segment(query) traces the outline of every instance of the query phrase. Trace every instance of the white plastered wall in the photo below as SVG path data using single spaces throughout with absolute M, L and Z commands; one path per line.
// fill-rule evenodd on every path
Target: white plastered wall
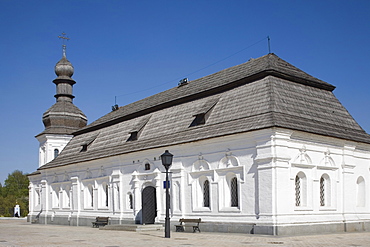
M 107 216 L 119 220 L 140 220 L 141 192 L 146 185 L 155 186 L 157 194 L 157 222 L 163 222 L 165 215 L 165 192 L 163 185 L 165 175 L 159 156 L 167 149 L 175 156 L 170 170 L 171 190 L 171 216 L 174 221 L 183 217 L 200 217 L 208 222 L 249 223 L 264 225 L 280 225 L 298 223 L 310 223 L 370 220 L 369 189 L 370 147 L 368 145 L 279 128 L 272 128 L 237 135 L 233 135 L 158 149 L 149 150 L 117 156 L 51 169 L 41 170 L 41 175 L 31 176 L 30 195 L 32 204 L 30 214 L 36 215 L 41 207 L 36 202 L 36 188 L 41 188 L 43 180 L 49 192 L 41 193 L 41 203 L 45 209 L 41 214 L 66 215 L 70 217 L 86 217 Z M 304 173 L 306 179 L 304 189 L 304 203 L 296 207 L 295 178 L 298 173 Z M 238 183 L 238 207 L 230 207 L 229 179 L 236 176 Z M 208 178 L 210 193 L 210 206 L 206 208 L 202 206 L 202 182 Z M 326 205 L 320 206 L 320 179 L 323 176 L 331 181 L 326 186 Z M 53 207 L 52 196 L 53 188 L 59 188 L 61 196 L 59 207 Z M 93 207 L 87 205 L 86 192 L 90 184 L 93 188 Z M 63 187 L 70 190 L 70 207 L 65 206 Z M 106 195 L 99 188 L 105 184 L 108 184 L 108 208 L 103 203 Z M 128 205 L 131 194 L 133 202 L 133 209 Z M 356 185 L 361 175 L 364 185 Z M 151 166 L 149 170 L 144 170 L 147 163 Z M 359 194 L 366 198 L 358 198 Z

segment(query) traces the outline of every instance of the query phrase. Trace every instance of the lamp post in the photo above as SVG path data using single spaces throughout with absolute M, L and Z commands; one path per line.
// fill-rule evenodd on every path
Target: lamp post
M 165 227 L 165 238 L 170 238 L 170 222 L 169 213 L 170 203 L 169 188 L 168 171 L 170 167 L 172 164 L 173 155 L 166 150 L 165 153 L 164 153 L 160 156 L 162 161 L 162 165 L 165 167 L 166 171 L 166 183 L 165 181 L 166 189 L 166 208 Z

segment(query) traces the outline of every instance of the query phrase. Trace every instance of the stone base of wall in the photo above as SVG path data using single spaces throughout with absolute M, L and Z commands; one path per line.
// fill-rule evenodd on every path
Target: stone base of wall
M 305 224 L 273 225 L 265 225 L 241 223 L 206 222 L 200 224 L 200 230 L 203 232 L 212 232 L 235 233 L 253 234 L 272 235 L 285 235 L 289 236 L 294 235 L 301 235 L 316 234 L 329 233 L 352 232 L 370 231 L 370 221 L 361 221 L 357 222 L 341 222 L 325 223 Z M 92 226 L 92 222 L 95 221 L 95 217 L 80 217 L 77 219 L 76 217 L 50 216 L 45 217 L 41 215 L 37 220 L 35 216 L 29 215 L 28 218 L 30 222 L 37 224 L 48 224 L 78 226 Z M 135 224 L 135 221 L 131 219 L 120 219 L 110 218 L 110 224 L 112 225 Z M 171 231 L 175 231 L 175 227 L 178 223 L 178 221 L 171 221 Z M 185 228 L 186 232 L 192 232 L 192 227 Z
M 253 230 L 254 234 L 277 235 L 289 235 L 287 236 L 296 235 L 306 235 L 313 234 L 332 233 L 347 232 L 351 232 L 370 231 L 370 221 L 362 221 L 360 222 L 335 222 L 329 223 L 301 224 L 279 225 L 275 226 L 269 225 L 255 225 Z

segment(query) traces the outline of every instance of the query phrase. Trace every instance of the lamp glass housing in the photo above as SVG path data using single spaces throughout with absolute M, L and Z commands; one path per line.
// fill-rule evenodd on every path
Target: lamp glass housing
M 162 164 L 166 169 L 166 170 L 169 169 L 172 164 L 173 156 L 167 149 L 161 156 Z

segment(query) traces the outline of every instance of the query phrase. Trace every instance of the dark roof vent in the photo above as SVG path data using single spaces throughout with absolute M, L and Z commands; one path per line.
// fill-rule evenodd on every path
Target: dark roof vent
M 116 103 L 113 107 L 112 105 L 112 111 L 115 111 L 119 109 L 119 107 Z
M 180 80 L 178 84 L 178 87 L 180 87 L 184 85 L 188 84 L 188 78 L 183 78 L 185 79 Z

